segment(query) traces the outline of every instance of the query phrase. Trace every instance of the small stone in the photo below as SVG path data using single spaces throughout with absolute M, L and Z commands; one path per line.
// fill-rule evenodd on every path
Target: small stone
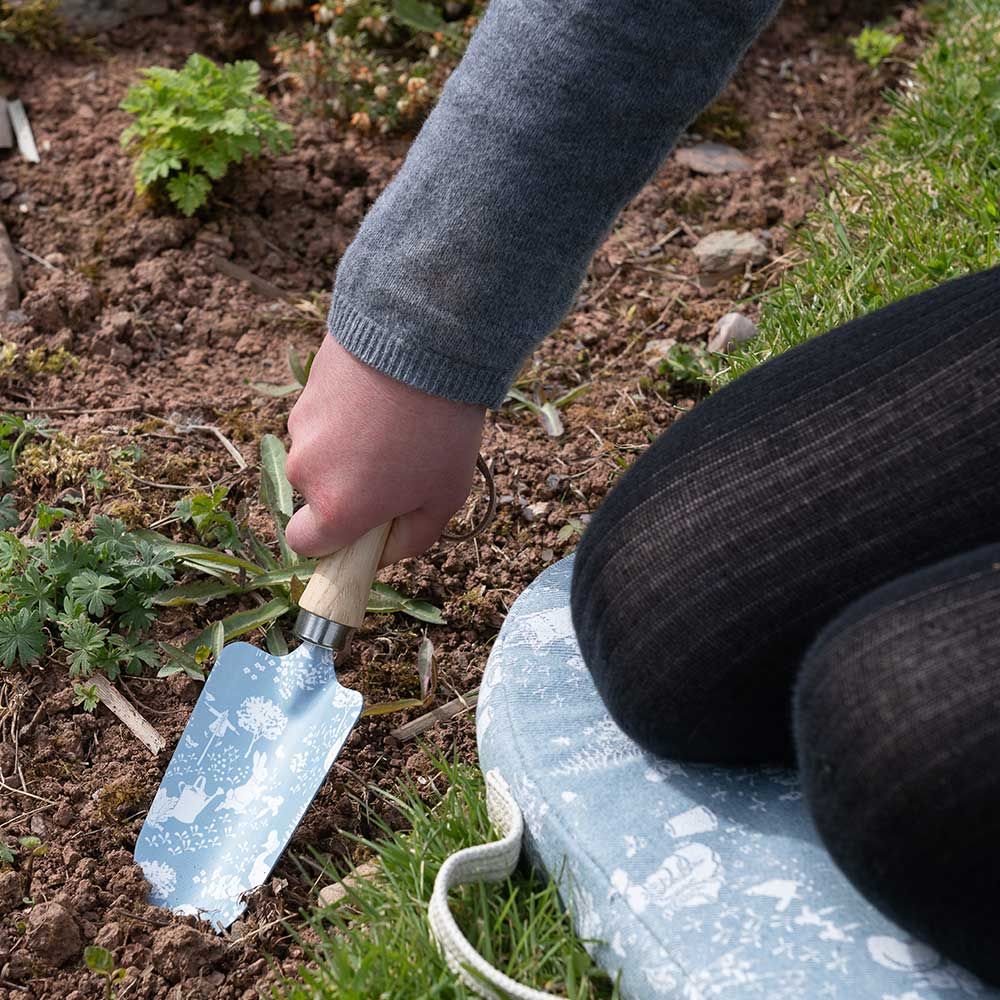
M 759 331 L 754 323 L 746 316 L 737 312 L 732 312 L 723 316 L 717 323 L 713 334 L 709 341 L 708 350 L 715 353 L 722 353 L 728 351 L 733 344 L 749 341 L 757 336 Z
M 532 522 L 545 518 L 549 512 L 551 505 L 547 500 L 525 505 L 522 509 L 521 514 L 525 521 Z
M 21 273 L 20 262 L 4 226 L 0 222 L 0 311 L 16 310 L 20 302 L 20 289 Z
M 768 255 L 766 245 L 753 233 L 723 230 L 704 236 L 693 248 L 702 276 L 717 280 L 742 271 L 747 264 L 758 264 L 766 260 Z
M 57 252 L 46 254 L 44 258 L 46 262 L 54 267 L 59 268 L 65 265 L 67 259 L 64 254 Z
M 20 873 L 14 871 L 0 872 L 0 913 L 8 913 L 21 905 L 24 894 Z
M 752 169 L 753 163 L 749 158 L 734 148 L 725 144 L 710 142 L 704 142 L 693 146 L 678 149 L 675 154 L 676 161 L 696 173 L 711 175 L 719 175 L 738 172 L 745 172 Z
M 676 338 L 670 338 L 650 340 L 645 346 L 643 352 L 643 359 L 648 366 L 658 371 L 661 363 L 668 357 L 671 349 L 675 347 L 677 343 Z
M 0 201 L 6 201 L 13 197 L 17 191 L 17 187 L 15 183 L 11 181 L 0 183 Z
M 70 804 L 63 801 L 52 814 L 52 821 L 58 827 L 66 829 L 73 823 L 76 814 Z
M 55 902 L 44 902 L 33 906 L 28 915 L 25 938 L 28 949 L 39 960 L 58 967 L 78 956 L 82 947 L 82 940 L 79 927 L 72 915 L 64 906 Z
M 32 834 L 39 837 L 44 837 L 47 833 L 47 825 L 44 819 L 41 815 L 37 813 L 31 817 L 29 824 L 29 829 Z

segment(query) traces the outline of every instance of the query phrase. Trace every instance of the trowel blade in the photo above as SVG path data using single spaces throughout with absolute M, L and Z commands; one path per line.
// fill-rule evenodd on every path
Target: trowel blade
M 151 886 L 150 901 L 178 913 L 198 915 L 221 930 L 229 926 L 246 908 L 245 895 L 266 880 L 342 748 L 361 711 L 363 695 L 338 683 L 331 651 L 306 643 L 279 658 L 244 642 L 226 646 L 208 678 L 156 794 L 136 844 L 135 857 Z

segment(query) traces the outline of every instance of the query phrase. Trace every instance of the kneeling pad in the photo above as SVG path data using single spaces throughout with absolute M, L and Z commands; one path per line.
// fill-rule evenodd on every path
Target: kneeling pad
M 578 650 L 569 616 L 571 557 L 547 569 L 515 602 L 492 651 L 480 689 L 477 718 L 480 761 L 491 785 L 506 785 L 524 818 L 524 845 L 533 864 L 557 878 L 576 929 L 599 964 L 620 981 L 623 998 L 766 998 L 770 1000 L 923 1000 L 976 997 L 1000 998 L 1000 993 L 898 929 L 856 891 L 834 865 L 811 825 L 795 772 L 772 768 L 744 769 L 673 762 L 648 755 L 621 732 L 605 710 Z

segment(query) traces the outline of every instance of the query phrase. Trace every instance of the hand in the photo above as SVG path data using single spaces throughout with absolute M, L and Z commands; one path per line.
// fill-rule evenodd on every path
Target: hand
M 286 469 L 289 480 L 307 502 L 290 520 L 286 532 L 289 546 L 303 556 L 320 557 L 344 547 L 375 526 L 396 518 L 380 565 L 419 554 L 435 542 L 452 514 L 462 506 L 471 487 L 486 408 L 432 396 L 391 378 L 358 361 L 331 337 L 327 335 L 313 362 L 306 387 L 287 419 L 292 442 Z

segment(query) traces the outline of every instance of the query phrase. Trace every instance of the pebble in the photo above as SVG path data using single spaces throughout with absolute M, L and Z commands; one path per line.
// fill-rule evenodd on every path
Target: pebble
M 700 274 L 704 277 L 717 280 L 742 271 L 747 264 L 758 264 L 767 259 L 768 253 L 767 248 L 763 241 L 752 233 L 729 230 L 721 230 L 702 237 L 692 250 L 698 261 Z
M 723 353 L 729 350 L 732 345 L 748 341 L 756 337 L 759 331 L 755 324 L 746 316 L 738 312 L 731 312 L 723 316 L 717 323 L 713 334 L 708 343 L 708 351 L 718 353 Z
M 27 947 L 36 958 L 54 966 L 61 966 L 79 955 L 82 947 L 82 940 L 79 927 L 72 915 L 64 906 L 56 902 L 42 902 L 32 907 L 28 914 L 25 938 Z
M 754 163 L 738 150 L 725 144 L 712 142 L 704 142 L 694 146 L 679 148 L 675 154 L 676 161 L 696 173 L 711 175 L 719 175 L 738 172 L 745 172 L 752 169 Z
M 648 341 L 643 350 L 643 359 L 648 366 L 658 371 L 662 361 L 666 359 L 671 349 L 676 346 L 676 338 L 666 338 Z
M 21 273 L 20 262 L 4 226 L 0 222 L 0 310 L 9 311 L 16 310 L 20 302 L 20 287 Z
M 546 501 L 541 501 L 534 503 L 525 505 L 521 511 L 522 517 L 529 523 L 547 516 L 551 507 L 550 503 Z

